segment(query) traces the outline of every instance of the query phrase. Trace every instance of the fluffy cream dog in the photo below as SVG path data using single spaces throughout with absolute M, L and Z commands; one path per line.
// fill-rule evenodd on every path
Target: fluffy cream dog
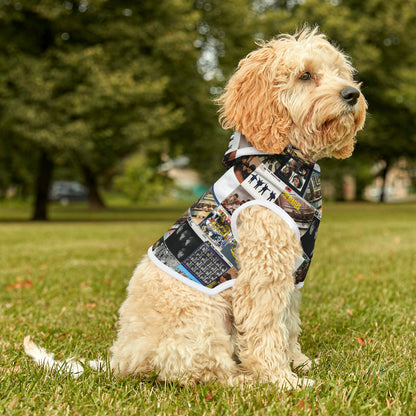
M 301 351 L 298 341 L 300 331 L 299 306 L 301 294 L 294 286 L 293 273 L 294 265 L 301 252 L 300 245 L 293 232 L 283 220 L 263 206 L 248 207 L 240 213 L 238 225 L 239 243 L 238 247 L 239 273 L 234 287 L 212 296 L 201 293 L 166 275 L 147 258 L 139 264 L 128 287 L 128 296 L 120 310 L 120 327 L 117 339 L 112 348 L 111 367 L 122 375 L 142 373 L 157 369 L 162 379 L 196 380 L 207 381 L 213 379 L 232 384 L 252 380 L 277 383 L 282 386 L 303 383 L 292 371 L 289 363 L 309 369 L 311 362 Z M 347 158 L 353 151 L 355 134 L 364 126 L 366 103 L 353 78 L 353 69 L 348 59 L 315 30 L 304 30 L 295 36 L 283 35 L 263 45 L 242 60 L 220 99 L 223 127 L 237 130 L 244 135 L 256 149 L 268 154 L 279 154 L 289 144 L 316 160 L 323 157 Z
M 239 213 L 237 225 L 238 235 L 238 276 L 233 287 L 211 296 L 201 292 L 168 275 L 146 256 L 137 267 L 128 287 L 128 295 L 120 310 L 118 337 L 111 349 L 111 368 L 120 375 L 143 374 L 156 369 L 163 380 L 178 380 L 182 382 L 216 380 L 233 385 L 245 382 L 272 382 L 281 387 L 308 385 L 313 381 L 299 378 L 292 370 L 291 363 L 296 367 L 310 368 L 311 360 L 302 353 L 298 340 L 300 329 L 299 308 L 301 293 L 295 287 L 293 275 L 296 261 L 302 253 L 300 242 L 286 221 L 263 206 L 250 206 Z M 233 129 L 244 135 L 254 148 L 266 154 L 279 154 L 288 146 L 292 146 L 314 160 L 324 157 L 347 158 L 353 151 L 356 133 L 363 127 L 366 111 L 366 102 L 353 78 L 354 71 L 347 57 L 333 46 L 316 30 L 305 29 L 294 36 L 284 35 L 262 45 L 242 60 L 219 100 L 223 127 Z M 27 338 L 26 345 L 30 355 L 30 343 Z

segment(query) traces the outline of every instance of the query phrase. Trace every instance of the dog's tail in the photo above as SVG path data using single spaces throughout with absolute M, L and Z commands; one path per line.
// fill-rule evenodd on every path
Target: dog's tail
M 36 364 L 46 368 L 49 370 L 60 373 L 67 373 L 76 378 L 83 374 L 86 365 L 96 371 L 106 371 L 107 366 L 105 361 L 99 360 L 86 361 L 81 359 L 79 360 L 72 358 L 67 359 L 63 361 L 58 361 L 54 359 L 54 354 L 48 352 L 44 349 L 36 345 L 32 340 L 30 336 L 25 336 L 23 343 L 25 353 L 33 359 Z

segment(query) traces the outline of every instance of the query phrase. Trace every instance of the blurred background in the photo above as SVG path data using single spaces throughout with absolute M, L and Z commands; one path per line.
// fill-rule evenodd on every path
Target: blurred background
M 0 0 L 0 204 L 23 203 L 30 207 L 32 219 L 47 220 L 50 203 L 70 204 L 80 201 L 97 210 L 121 201 L 126 204 L 138 204 L 157 201 L 194 199 L 224 171 L 220 163 L 230 135 L 219 127 L 215 100 L 242 57 L 254 48 L 257 40 L 271 38 L 282 32 L 293 33 L 304 24 L 317 25 L 338 46 L 350 55 L 369 106 L 369 114 L 364 132 L 359 133 L 356 150 L 352 158 L 345 161 L 320 160 L 325 197 L 334 200 L 366 200 L 378 202 L 414 201 L 416 180 L 416 0 L 160 0 L 30 1 Z

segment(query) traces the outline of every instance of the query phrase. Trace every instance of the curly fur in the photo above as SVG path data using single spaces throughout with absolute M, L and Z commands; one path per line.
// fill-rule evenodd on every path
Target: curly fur
M 294 287 L 293 274 L 295 261 L 301 253 L 300 244 L 285 222 L 265 208 L 257 206 L 247 208 L 239 215 L 238 228 L 239 239 L 238 254 L 240 270 L 235 287 L 213 297 L 200 293 L 167 276 L 146 259 L 138 266 L 129 287 L 128 296 L 120 311 L 120 329 L 117 341 L 113 344 L 111 366 L 122 375 L 158 370 L 161 378 L 204 381 L 213 379 L 232 384 L 257 381 L 274 382 L 283 387 L 313 384 L 309 379 L 300 379 L 292 370 L 290 364 L 309 370 L 312 362 L 302 353 L 298 340 L 300 332 L 299 306 L 301 295 Z M 305 29 L 294 36 L 283 35 L 261 46 L 242 60 L 218 101 L 221 105 L 220 116 L 223 127 L 237 130 L 246 136 L 253 146 L 266 153 L 280 153 L 289 143 L 315 159 L 326 156 L 347 158 L 353 151 L 355 134 L 363 127 L 367 104 L 361 93 L 355 106 L 344 101 L 339 93 L 346 87 L 360 88 L 353 80 L 354 70 L 346 56 L 330 44 L 323 35 L 314 30 Z M 306 72 L 310 72 L 310 80 L 299 79 Z
M 302 353 L 298 340 L 300 329 L 299 307 L 301 294 L 294 286 L 293 274 L 295 261 L 301 253 L 300 243 L 285 221 L 264 207 L 251 205 L 240 213 L 237 224 L 239 239 L 238 253 L 240 272 L 234 287 L 214 296 L 204 294 L 187 286 L 166 274 L 145 257 L 136 269 L 128 287 L 127 297 L 120 309 L 118 336 L 111 349 L 111 369 L 119 375 L 144 374 L 156 369 L 163 380 L 177 380 L 181 382 L 217 380 L 229 384 L 272 382 L 281 387 L 293 387 L 312 384 L 312 380 L 299 378 L 292 370 L 291 365 L 308 370 L 313 362 Z M 345 87 L 359 88 L 353 78 L 354 71 L 348 58 L 315 30 L 305 29 L 294 36 L 282 35 L 260 47 L 242 60 L 218 101 L 221 105 L 220 116 L 223 127 L 237 130 L 246 136 L 253 146 L 264 153 L 280 153 L 289 143 L 314 159 L 325 157 L 345 158 L 352 154 L 356 132 L 363 127 L 367 105 L 361 93 L 354 104 L 348 103 L 340 94 Z M 41 361 L 40 352 L 28 340 L 26 344 L 28 353 Z M 51 358 L 44 356 L 46 362 Z

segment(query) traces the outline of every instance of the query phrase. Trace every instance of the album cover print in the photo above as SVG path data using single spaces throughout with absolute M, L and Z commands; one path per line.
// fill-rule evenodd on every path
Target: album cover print
M 182 262 L 182 266 L 184 267 L 204 285 L 207 286 L 220 278 L 226 271 L 230 269 L 230 266 L 222 259 L 206 244 L 202 244 L 190 255 Z
M 262 164 L 240 185 L 245 189 L 246 193 L 250 195 L 252 199 L 258 199 L 267 201 L 271 202 L 275 202 L 285 187 L 285 184 L 277 177 L 265 166 Z
M 289 158 L 286 164 L 282 166 L 277 170 L 276 175 L 284 181 L 288 185 L 297 193 L 302 196 L 304 195 L 308 186 L 313 170 L 313 165 L 306 163 L 302 160 L 295 158 Z
M 312 160 L 305 160 L 305 156 L 301 154 L 295 149 L 286 149 L 287 154 L 270 157 L 265 156 L 261 158 L 263 163 L 272 173 L 280 178 L 284 183 L 292 188 L 297 193 L 302 196 L 304 195 L 308 186 L 315 164 Z
M 320 223 L 320 215 L 316 212 L 312 220 L 309 224 L 308 228 L 301 237 L 302 246 L 306 255 L 311 259 L 313 255 L 317 234 Z
M 166 231 L 163 237 L 164 237 L 165 240 L 167 238 L 171 235 L 185 222 L 187 221 L 187 220 L 190 216 L 190 209 L 187 209 L 183 215 Z
M 260 158 L 263 165 L 271 172 L 275 175 L 276 175 L 283 165 L 287 163 L 289 157 L 284 155 L 275 155 L 269 156 L 265 155 L 267 156 L 261 156 Z
M 246 202 L 259 199 L 271 202 L 275 202 L 283 190 L 286 185 L 261 163 L 230 195 L 221 202 L 221 205 L 231 214 L 238 208 Z
M 293 192 L 289 189 L 284 191 L 279 197 L 275 203 L 282 208 L 295 222 L 299 228 L 300 236 L 302 236 L 308 230 L 310 222 L 313 220 L 315 214 L 315 210 L 312 206 L 308 204 L 299 196 Z
M 236 269 L 237 267 L 237 241 L 233 238 L 229 238 L 226 242 L 221 251 L 221 253 Z
M 163 237 L 161 239 L 156 242 L 153 246 L 154 255 L 163 263 L 167 266 L 173 269 L 175 269 L 180 263 L 176 257 L 170 252 L 165 243 Z
M 306 254 L 303 254 L 303 258 L 304 260 L 302 264 L 298 268 L 295 272 L 295 284 L 298 284 L 304 281 L 311 263 L 311 259 L 306 256 Z
M 315 208 L 322 211 L 322 203 L 321 182 L 320 173 L 314 171 L 310 179 L 308 187 L 305 193 L 304 198 Z
M 226 244 L 227 240 L 231 234 L 231 219 L 225 210 L 220 206 L 210 213 L 204 220 L 199 223 L 199 227 L 210 240 L 215 244 L 221 248 Z
M 260 165 L 261 161 L 258 156 L 242 156 L 238 162 L 234 167 L 234 173 L 239 182 L 241 183 Z
M 210 189 L 191 206 L 190 210 L 190 214 L 194 222 L 198 224 L 213 210 L 218 206 Z
M 231 267 L 233 268 L 228 269 L 225 273 L 218 278 L 206 287 L 213 288 L 217 286 L 222 283 L 226 282 L 230 280 L 235 279 L 238 277 L 238 271 L 235 267 Z
M 234 192 L 229 195 L 225 200 L 220 203 L 226 209 L 229 214 L 231 214 L 241 205 L 249 201 L 253 200 L 253 196 L 241 185 L 236 188 Z
M 203 240 L 197 235 L 188 222 L 185 222 L 179 226 L 173 234 L 166 238 L 165 243 L 168 248 L 173 255 L 181 262 L 197 249 L 197 248 L 203 244 Z

